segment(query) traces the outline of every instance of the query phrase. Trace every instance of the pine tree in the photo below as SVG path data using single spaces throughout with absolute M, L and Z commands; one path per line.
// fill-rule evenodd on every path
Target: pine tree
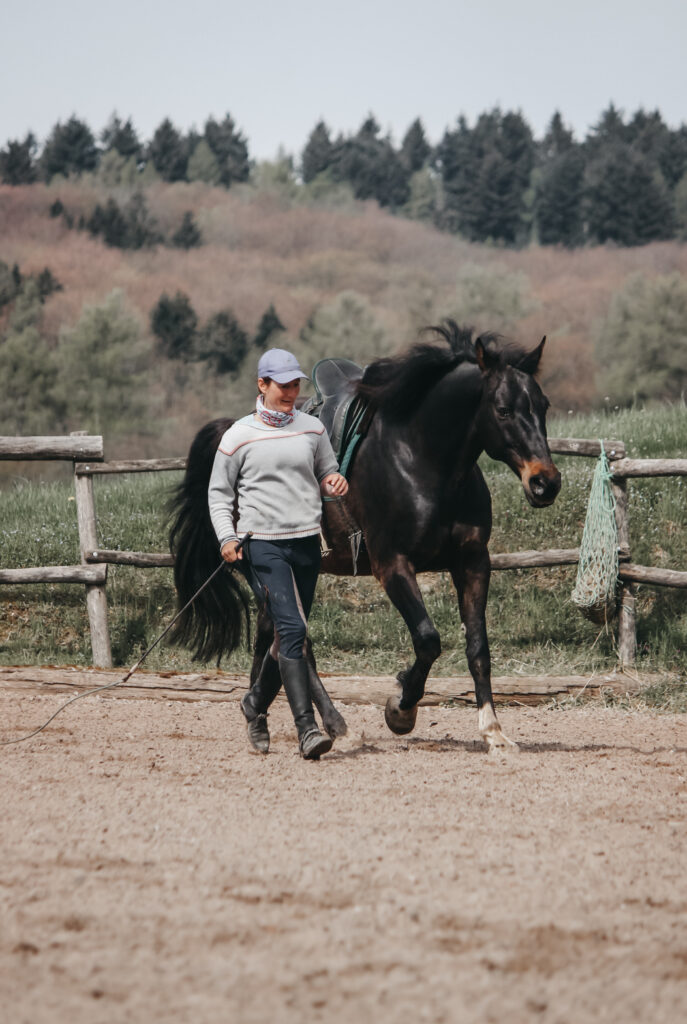
M 97 204 L 90 218 L 86 221 L 85 226 L 93 236 L 99 236 L 109 246 L 125 249 L 137 249 L 155 246 L 162 241 L 155 218 L 149 213 L 145 197 L 142 192 L 137 192 L 130 199 L 124 209 L 120 208 L 114 199 L 110 198 L 104 206 Z
M 601 243 L 612 241 L 625 246 L 641 245 L 652 240 L 671 237 L 674 231 L 672 203 L 664 182 L 652 167 L 650 162 L 626 143 L 616 143 L 604 147 L 587 166 L 585 183 L 584 214 L 590 237 Z
M 36 140 L 32 133 L 28 133 L 23 142 L 9 140 L 5 149 L 0 150 L 0 179 L 2 183 L 14 186 L 34 183 L 37 177 L 37 170 L 35 161 L 36 147 Z
M 472 131 L 462 117 L 454 131 L 446 133 L 437 150 L 437 159 L 441 170 L 446 196 L 446 207 L 443 217 L 444 223 L 459 231 L 471 240 L 496 240 L 511 244 L 523 240 L 526 233 L 525 215 L 526 211 L 525 199 L 534 162 L 535 150 L 531 131 L 519 112 L 504 114 L 498 108 L 480 115 Z
M 0 260 L 0 310 L 5 306 L 10 304 L 16 297 L 21 287 L 21 279 L 17 282 L 17 276 L 4 261 Z
M 272 302 L 262 316 L 252 342 L 252 346 L 257 349 L 263 351 L 273 346 L 275 335 L 286 330 L 285 326 L 281 321 Z
M 380 129 L 374 117 L 370 116 L 365 121 L 356 135 L 347 140 L 342 147 L 336 166 L 336 175 L 350 183 L 357 199 L 376 199 L 380 205 L 395 208 L 402 206 L 409 197 L 409 176 L 390 140 L 379 136 Z
M 426 165 L 431 153 L 431 147 L 427 141 L 421 120 L 417 118 L 409 127 L 402 141 L 400 152 L 401 162 L 410 174 L 420 171 Z
M 124 211 L 127 224 L 127 247 L 134 249 L 147 248 L 155 246 L 163 241 L 156 218 L 149 211 L 145 195 L 140 191 L 133 194 L 127 204 Z
M 233 183 L 247 181 L 250 173 L 250 164 L 247 143 L 245 137 L 236 129 L 235 122 L 227 112 L 223 121 L 219 122 L 209 118 L 205 125 L 204 138 L 216 158 L 219 165 L 220 176 L 218 181 L 228 189 Z
M 687 126 L 683 125 L 675 131 L 669 131 L 663 142 L 657 157 L 661 172 L 668 187 L 673 191 L 687 172 Z
M 574 147 L 575 143 L 572 131 L 565 126 L 560 112 L 556 111 L 552 117 L 539 148 L 539 155 L 540 163 L 546 164 L 547 161 L 556 159 Z
M 63 286 L 57 279 L 49 268 L 47 266 L 34 278 L 36 283 L 40 300 L 42 304 L 48 296 L 56 292 L 63 290 Z
M 164 292 L 151 312 L 150 322 L 153 334 L 159 339 L 164 354 L 170 359 L 193 359 L 198 318 L 187 295 L 179 290 L 172 299 Z
M 107 246 L 122 248 L 128 248 L 128 227 L 126 218 L 115 200 L 110 197 L 104 207 L 97 203 L 86 225 L 92 236 L 102 238 Z
M 56 174 L 67 176 L 71 174 L 79 175 L 85 172 L 93 171 L 97 167 L 99 155 L 94 136 L 87 125 L 73 116 L 64 125 L 58 122 L 52 131 L 45 145 L 40 161 L 41 170 L 45 180 L 49 181 Z
M 143 148 L 130 118 L 123 123 L 116 113 L 113 113 L 111 119 L 101 133 L 101 139 L 104 151 L 108 152 L 114 150 L 126 159 L 135 158 L 138 162 L 141 158 Z
M 538 240 L 542 245 L 561 244 L 569 248 L 581 245 L 584 240 L 584 229 L 582 211 L 585 165 L 584 156 L 580 147 L 574 146 L 564 150 L 547 162 L 540 172 L 536 188 L 535 201 L 535 217 Z
M 162 179 L 170 182 L 184 180 L 188 161 L 187 146 L 179 131 L 175 128 L 170 119 L 166 118 L 157 128 L 148 147 L 148 157 L 152 162 L 155 169 Z
M 334 146 L 331 141 L 329 130 L 323 121 L 319 121 L 311 133 L 301 155 L 301 175 L 304 183 L 309 183 L 318 175 L 329 169 L 334 162 L 335 152 Z
M 627 130 L 623 120 L 622 113 L 611 103 L 607 109 L 603 111 L 597 124 L 593 126 L 585 141 L 585 146 L 590 158 L 595 156 L 608 146 L 615 146 L 627 143 Z
M 192 211 L 186 211 L 183 216 L 182 223 L 176 232 L 172 235 L 172 246 L 188 250 L 202 245 L 202 234 L 195 222 Z
M 441 174 L 445 197 L 445 204 L 441 216 L 440 225 L 445 229 L 462 233 L 468 238 L 472 238 L 472 216 L 471 211 L 474 195 L 474 186 L 472 178 L 477 161 L 477 154 L 474 150 L 472 133 L 465 118 L 461 115 L 454 130 L 446 131 L 436 151 L 436 163 Z

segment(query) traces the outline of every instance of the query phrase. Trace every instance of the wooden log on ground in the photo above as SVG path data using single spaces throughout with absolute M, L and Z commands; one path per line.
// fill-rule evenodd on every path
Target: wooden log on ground
M 185 470 L 186 466 L 186 458 L 162 458 L 160 459 L 138 460 L 123 460 L 103 462 L 94 465 L 79 462 L 75 466 L 75 474 L 82 475 L 128 473 Z
M 683 588 L 687 588 L 687 572 L 662 568 L 641 566 L 636 564 L 622 563 L 620 567 L 619 574 L 621 579 L 629 582 L 644 583 L 653 585 Z
M 549 438 L 548 442 L 551 454 L 562 454 L 586 456 L 590 457 L 599 456 L 601 452 L 601 446 L 599 441 L 594 440 L 571 438 Z M 624 458 L 626 451 L 623 441 L 603 439 L 604 449 L 609 460 L 614 460 Z
M 103 549 L 97 549 L 86 553 L 86 562 L 91 563 L 104 563 L 142 567 L 172 567 L 176 561 L 171 553 L 151 553 Z
M 495 570 L 499 570 L 553 566 L 557 565 L 576 564 L 579 560 L 579 548 L 573 549 L 556 549 L 539 551 L 535 550 L 511 553 L 490 554 L 491 568 Z
M 592 675 L 500 677 L 491 679 L 496 703 L 533 705 L 568 696 L 597 696 L 601 690 L 611 690 L 619 694 L 636 693 L 643 687 L 667 678 L 660 674 L 625 675 L 612 671 Z M 176 674 L 140 670 L 123 686 L 116 686 L 98 695 L 97 699 L 109 698 L 197 701 L 239 701 L 249 686 L 248 675 L 218 672 Z M 0 689 L 5 693 L 48 695 L 72 694 L 116 682 L 126 674 L 125 668 L 112 670 L 78 669 L 67 667 L 0 666 Z M 347 704 L 373 705 L 382 708 L 398 684 L 393 676 L 347 676 L 322 673 L 322 679 L 332 699 Z M 474 685 L 470 676 L 457 677 L 430 677 L 421 705 L 430 707 L 451 703 L 475 706 Z M 286 701 L 283 690 L 276 700 Z
M 90 585 L 104 584 L 106 580 L 107 570 L 106 566 L 98 566 L 81 565 L 77 566 L 56 566 L 0 569 L 0 584 L 65 583 L 78 583 Z
M 687 459 L 631 459 L 623 458 L 613 463 L 612 470 L 613 476 L 618 478 L 637 477 L 687 476 Z
M 94 435 L 68 436 L 30 436 L 16 437 L 4 436 L 0 437 L 0 459 L 20 461 L 43 460 L 74 460 L 79 459 L 102 460 L 104 456 L 103 437 Z

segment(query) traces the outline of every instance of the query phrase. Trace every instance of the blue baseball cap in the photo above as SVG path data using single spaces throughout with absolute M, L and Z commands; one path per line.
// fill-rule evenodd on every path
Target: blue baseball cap
M 310 379 L 303 372 L 295 356 L 286 350 L 275 348 L 265 351 L 258 362 L 258 378 L 269 378 L 280 384 L 285 384 L 297 378 Z

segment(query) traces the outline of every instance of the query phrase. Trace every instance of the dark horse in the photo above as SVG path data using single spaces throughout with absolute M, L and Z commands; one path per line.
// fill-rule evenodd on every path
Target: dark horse
M 477 461 L 483 451 L 506 464 L 519 476 L 527 499 L 533 507 L 551 506 L 560 489 L 560 475 L 551 458 L 544 426 L 548 402 L 535 379 L 545 339 L 532 351 L 500 346 L 494 335 L 481 335 L 473 344 L 472 333 L 449 321 L 433 329 L 437 342 L 421 342 L 401 356 L 377 360 L 367 367 L 355 390 L 375 410 L 370 426 L 355 455 L 346 499 L 325 503 L 324 531 L 332 550 L 323 560 L 322 571 L 348 576 L 353 570 L 349 537 L 351 524 L 360 526 L 364 540 L 357 572 L 375 575 L 402 616 L 411 635 L 416 660 L 398 675 L 399 689 L 387 702 L 384 718 L 396 735 L 411 732 L 430 668 L 441 652 L 440 637 L 427 612 L 415 576 L 420 572 L 450 571 L 457 592 L 469 668 L 474 680 L 480 732 L 490 748 L 510 745 L 497 720 L 493 703 L 485 612 L 490 575 L 489 542 L 492 519 L 490 494 Z M 191 446 L 185 479 L 177 491 L 171 540 L 176 556 L 175 575 L 180 604 L 185 603 L 218 563 L 217 545 L 207 511 L 207 490 L 212 461 L 222 434 L 233 421 L 222 418 L 203 427 Z M 217 658 L 239 645 L 248 608 L 246 595 L 231 574 L 222 572 L 181 622 L 180 639 L 194 647 L 199 659 Z M 253 678 L 272 637 L 271 624 L 264 616 L 257 626 Z

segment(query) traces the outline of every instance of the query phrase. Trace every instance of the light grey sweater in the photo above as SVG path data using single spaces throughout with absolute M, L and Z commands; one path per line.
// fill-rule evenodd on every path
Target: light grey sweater
M 214 460 L 208 495 L 210 517 L 221 547 L 226 543 L 251 530 L 255 539 L 281 539 L 310 536 L 319 533 L 322 509 L 319 484 L 324 477 L 339 469 L 327 433 L 319 420 L 298 410 L 291 425 L 284 428 L 271 427 L 251 414 L 235 422 L 222 437 Z M 238 525 L 234 527 L 234 513 L 238 506 Z

